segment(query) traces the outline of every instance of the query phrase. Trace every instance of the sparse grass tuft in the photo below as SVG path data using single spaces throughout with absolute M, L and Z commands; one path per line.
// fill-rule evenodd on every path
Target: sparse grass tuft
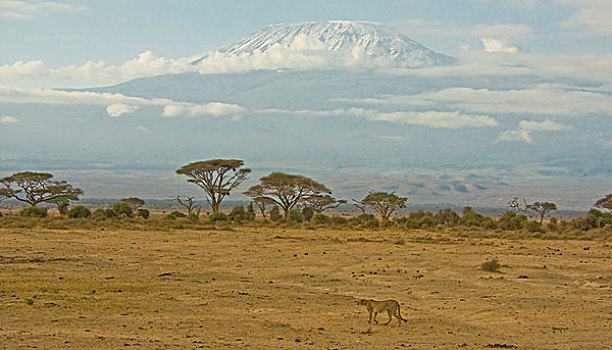
M 481 264 L 481 268 L 483 271 L 494 272 L 500 272 L 499 270 L 501 266 L 498 261 L 497 258 L 493 258 L 493 259 L 489 261 L 485 261 L 485 262 Z

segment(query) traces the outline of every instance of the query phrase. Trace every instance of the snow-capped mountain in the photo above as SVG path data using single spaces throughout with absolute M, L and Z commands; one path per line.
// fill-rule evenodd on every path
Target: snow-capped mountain
M 454 58 L 438 53 L 411 39 L 407 36 L 394 29 L 375 22 L 351 21 L 337 21 L 311 22 L 271 25 L 260 30 L 238 42 L 217 52 L 227 56 L 247 56 L 272 54 L 280 50 L 289 50 L 306 53 L 315 58 L 318 53 L 350 66 L 359 63 L 372 63 L 376 65 L 391 65 L 403 67 L 416 67 L 451 64 L 455 62 Z M 206 59 L 211 55 L 206 55 L 193 63 L 206 64 Z

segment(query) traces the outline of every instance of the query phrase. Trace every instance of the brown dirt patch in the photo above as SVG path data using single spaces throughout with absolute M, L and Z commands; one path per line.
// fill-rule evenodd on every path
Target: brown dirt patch
M 482 239 L 439 237 L 422 241 L 409 232 L 354 232 L 252 228 L 237 228 L 232 231 L 181 231 L 159 232 L 120 231 L 104 232 L 0 229 L 0 343 L 4 348 L 81 349 L 113 348 L 175 349 L 400 349 L 465 348 L 574 349 L 612 349 L 612 279 L 611 246 L 604 242 Z M 359 298 L 398 299 L 408 324 L 383 326 L 387 315 L 378 315 L 382 325 L 368 325 L 366 309 L 354 302 Z M 499 274 L 480 270 L 481 263 L 496 257 L 501 265 Z

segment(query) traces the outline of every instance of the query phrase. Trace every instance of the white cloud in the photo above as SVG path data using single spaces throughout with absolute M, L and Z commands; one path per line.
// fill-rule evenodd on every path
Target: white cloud
M 524 120 L 520 121 L 516 130 L 507 130 L 501 133 L 495 143 L 504 142 L 519 142 L 534 143 L 534 142 L 530 134 L 535 131 L 553 131 L 570 130 L 574 127 L 553 121 L 547 119 L 541 122 L 529 120 Z
M 533 143 L 533 142 L 528 131 L 518 129 L 520 130 L 507 130 L 501 133 L 495 143 L 504 142 L 520 142 Z
M 415 68 L 399 68 L 386 58 L 374 59 L 355 53 L 354 57 L 344 56 L 340 59 L 326 50 L 316 49 L 302 50 L 306 47 L 316 47 L 308 43 L 297 43 L 292 47 L 276 46 L 264 53 L 260 52 L 241 55 L 229 55 L 218 52 L 210 53 L 198 64 L 192 64 L 200 55 L 175 59 L 159 57 L 148 51 L 142 53 L 136 58 L 119 65 L 108 65 L 103 62 L 88 62 L 79 66 L 68 66 L 56 68 L 49 68 L 40 60 L 15 62 L 11 64 L 0 66 L 0 78 L 10 85 L 35 86 L 87 87 L 113 84 L 137 78 L 157 75 L 196 72 L 203 74 L 212 74 L 247 71 L 265 69 L 269 70 L 286 68 L 295 69 L 371 68 L 396 75 L 408 75 L 430 77 L 501 75 L 509 76 L 520 75 L 542 76 L 548 78 L 563 78 L 590 79 L 602 82 L 612 83 L 612 54 L 556 55 L 539 55 L 522 52 L 518 46 L 509 44 L 507 40 L 492 36 L 482 42 L 487 52 L 470 50 L 467 46 L 456 55 L 460 60 L 459 64 L 452 65 Z M 496 27 L 495 31 L 504 29 Z
M 555 0 L 560 4 L 576 7 L 577 11 L 566 21 L 560 24 L 563 27 L 579 29 L 578 36 L 607 36 L 612 35 L 612 1 L 606 0 Z
M 12 116 L 4 116 L 0 117 L 0 123 L 10 123 L 8 124 L 14 123 L 18 123 L 19 121 L 18 119 Z
M 475 115 L 468 115 L 457 111 L 451 112 L 425 111 L 427 112 L 403 112 L 381 113 L 368 119 L 372 120 L 392 122 L 425 126 L 435 128 L 443 128 L 454 129 L 466 127 L 493 127 L 498 125 L 497 121 L 489 116 Z
M 0 10 L 0 18 L 19 19 L 32 19 L 36 17 L 34 16 L 25 14 L 12 11 Z
M 106 109 L 107 114 L 112 117 L 119 117 L 125 114 L 129 114 L 134 112 L 135 111 L 139 108 L 138 106 L 130 105 L 122 103 L 116 103 L 109 105 Z
M 165 106 L 162 115 L 164 117 L 172 118 L 184 116 L 188 116 L 193 117 L 210 115 L 216 117 L 231 115 L 234 120 L 240 117 L 246 110 L 238 105 L 215 102 L 206 104 L 178 103 L 172 103 Z
M 347 109 L 321 110 L 317 111 L 311 110 L 296 110 L 292 111 L 277 109 L 268 109 L 255 111 L 258 113 L 265 113 L 288 114 L 307 116 L 324 117 L 328 116 L 333 117 L 357 117 L 372 121 L 378 121 L 425 126 L 433 128 L 439 128 L 454 129 L 468 127 L 493 127 L 498 125 L 497 121 L 489 116 L 481 115 L 470 115 L 456 111 L 452 112 L 426 111 L 413 111 L 383 112 L 368 109 L 358 108 L 349 108 Z
M 500 90 L 476 89 L 461 87 L 448 88 L 437 91 L 411 95 L 394 96 L 383 98 L 374 98 L 355 100 L 342 100 L 365 104 L 430 107 L 442 107 L 474 113 L 496 114 L 501 113 L 551 115 L 571 117 L 579 117 L 589 114 L 609 114 L 612 109 L 612 99 L 604 86 L 602 90 L 584 89 L 579 89 L 562 85 L 552 84 L 540 84 L 528 89 L 516 90 Z
M 56 68 L 49 68 L 41 60 L 27 61 L 29 62 L 18 61 L 11 64 L 0 66 L 0 77 L 14 79 L 30 79 L 58 81 L 74 87 L 85 87 L 106 84 L 113 84 L 128 80 L 144 77 L 166 74 L 174 74 L 190 72 L 197 72 L 198 67 L 190 63 L 201 55 L 176 59 L 168 59 L 156 56 L 149 50 L 140 54 L 137 58 L 129 60 L 118 66 L 108 65 L 102 61 L 95 62 L 91 61 L 79 66 L 68 66 Z
M 498 52 L 513 53 L 517 53 L 521 50 L 517 46 L 506 43 L 506 41 L 493 38 L 481 38 L 481 41 L 484 47 L 484 52 Z
M 519 123 L 519 129 L 529 131 L 550 131 L 567 130 L 571 130 L 573 127 L 566 125 L 556 122 L 549 120 L 547 120 L 540 122 L 528 120 L 524 120 Z
M 77 13 L 88 9 L 83 6 L 77 6 L 63 2 L 51 1 L 27 1 L 3 0 L 0 3 L 0 17 L 19 19 L 32 19 L 42 15 L 65 13 Z
M 229 117 L 233 119 L 241 116 L 247 109 L 235 104 L 215 102 L 204 104 L 198 104 L 174 101 L 170 99 L 148 99 L 128 96 L 120 94 L 54 90 L 44 89 L 29 89 L 0 86 L 0 103 L 22 103 L 68 105 L 102 105 L 107 106 L 106 111 L 111 117 L 118 117 L 124 114 L 133 112 L 142 106 L 154 106 L 163 107 L 162 116 L 167 117 L 192 116 L 199 116 L 208 115 L 216 117 Z

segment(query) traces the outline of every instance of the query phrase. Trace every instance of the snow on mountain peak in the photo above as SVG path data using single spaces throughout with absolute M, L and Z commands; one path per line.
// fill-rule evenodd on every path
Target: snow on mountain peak
M 398 31 L 394 29 L 375 22 L 337 20 L 270 25 L 234 44 L 215 53 L 228 57 L 241 57 L 270 58 L 282 65 L 283 56 L 287 57 L 288 65 L 291 69 L 293 65 L 290 61 L 295 61 L 297 54 L 303 62 L 311 58 L 310 65 L 347 66 L 385 66 L 416 67 L 451 64 L 455 59 L 433 51 Z M 193 63 L 199 64 L 205 64 L 210 55 L 206 55 Z

